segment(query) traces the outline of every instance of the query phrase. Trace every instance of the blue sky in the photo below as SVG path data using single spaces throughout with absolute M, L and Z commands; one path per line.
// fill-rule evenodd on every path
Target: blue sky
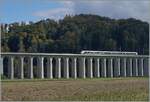
M 35 13 L 42 10 L 44 11 L 45 10 L 57 8 L 61 6 L 61 5 L 55 2 L 50 2 L 47 0 L 29 0 L 31 1 L 27 0 L 2 0 L 0 6 L 2 7 L 0 7 L 1 9 L 0 10 L 1 22 L 8 23 L 18 21 L 35 21 L 41 19 L 42 19 L 42 17 L 34 15 L 34 13 Z
M 144 21 L 149 21 L 150 16 L 149 11 L 150 9 L 149 4 L 150 6 L 150 1 L 148 0 L 123 0 L 95 0 L 91 1 L 85 0 L 60 0 L 0 0 L 0 22 L 3 23 L 9 23 L 25 21 L 37 21 L 43 19 L 49 18 L 54 19 L 56 20 L 61 19 L 67 14 L 73 15 L 76 14 L 84 13 L 85 14 L 95 14 L 103 16 L 105 16 L 113 18 L 131 18 L 129 17 L 140 19 Z

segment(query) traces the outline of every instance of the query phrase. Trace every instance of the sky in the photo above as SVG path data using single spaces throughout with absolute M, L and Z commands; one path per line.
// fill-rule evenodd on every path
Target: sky
M 34 22 L 38 21 L 42 19 L 46 19 L 48 18 L 56 20 L 63 19 L 64 16 L 66 15 L 85 14 L 94 14 L 102 16 L 104 16 L 117 19 L 126 18 L 134 18 L 139 19 L 145 21 L 150 21 L 150 16 L 149 12 L 150 8 L 150 0 L 91 0 L 93 1 L 87 0 L 0 0 L 0 22 L 3 23 L 9 23 L 25 21 L 26 22 L 32 21 Z

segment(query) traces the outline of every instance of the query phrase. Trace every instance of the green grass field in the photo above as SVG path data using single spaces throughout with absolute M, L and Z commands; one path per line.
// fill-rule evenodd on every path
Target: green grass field
M 79 79 L 73 80 L 75 79 L 59 79 L 61 80 L 56 79 L 50 80 L 51 79 L 46 79 L 42 80 L 38 79 L 28 80 L 29 79 L 23 80 L 2 80 L 2 100 L 17 101 L 22 101 L 20 100 L 27 101 L 50 101 L 50 100 L 54 101 L 58 101 L 63 100 L 63 101 L 67 100 L 72 101 L 100 101 L 148 101 L 148 78 L 144 77 L 134 77 L 132 78 L 108 78 L 88 79 Z

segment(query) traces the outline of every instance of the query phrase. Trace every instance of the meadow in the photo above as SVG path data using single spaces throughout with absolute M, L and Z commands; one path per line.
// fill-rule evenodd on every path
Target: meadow
M 2 100 L 17 101 L 67 101 L 117 101 L 148 101 L 149 89 L 148 84 L 149 86 L 148 79 L 149 78 L 143 77 L 134 77 L 130 78 L 107 78 L 87 79 L 75 79 L 77 80 L 71 79 L 67 79 L 69 80 L 63 79 L 59 79 L 61 80 L 55 79 L 52 80 L 48 79 L 42 80 L 38 79 L 30 80 L 12 80 L 14 81 L 8 80 L 2 80 L 1 85 L 2 96 Z

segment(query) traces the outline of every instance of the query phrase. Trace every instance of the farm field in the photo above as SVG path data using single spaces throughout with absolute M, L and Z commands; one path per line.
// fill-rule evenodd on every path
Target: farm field
M 66 79 L 57 80 L 59 79 L 49 80 L 50 79 L 42 80 L 37 80 L 39 79 L 31 80 L 16 80 L 12 81 L 8 80 L 4 80 L 1 82 L 2 100 L 16 101 L 22 101 L 20 100 L 27 101 L 33 101 L 31 100 L 38 101 L 50 101 L 48 100 L 54 101 L 58 101 L 62 100 L 63 101 L 67 100 L 72 101 L 80 101 L 78 100 L 85 101 L 103 101 L 101 100 L 108 101 L 148 101 L 148 78 L 132 77 L 134 78 L 109 78 L 89 79 L 75 79 L 77 80 L 72 79 L 64 80 Z

